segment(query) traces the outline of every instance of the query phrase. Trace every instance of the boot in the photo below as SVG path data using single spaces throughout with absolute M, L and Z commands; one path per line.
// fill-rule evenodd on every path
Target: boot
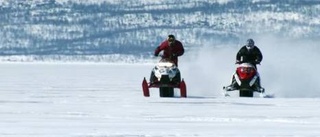
M 264 93 L 264 89 L 265 90 L 262 86 L 261 88 L 260 75 L 257 79 L 256 84 L 256 90 L 261 93 Z
M 232 78 L 231 84 L 228 86 L 223 88 L 226 90 L 227 91 L 238 90 L 236 89 L 240 86 L 238 86 L 234 76 Z

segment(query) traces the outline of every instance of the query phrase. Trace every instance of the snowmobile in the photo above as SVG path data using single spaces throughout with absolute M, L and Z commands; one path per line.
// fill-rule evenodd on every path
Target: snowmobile
M 184 80 L 182 79 L 181 81 L 181 76 L 180 72 L 178 68 L 170 59 L 164 58 L 163 57 L 156 65 L 152 70 L 149 83 L 147 81 L 145 77 L 144 78 L 142 82 L 143 94 L 146 97 L 150 97 L 149 88 L 159 88 L 160 96 L 161 97 L 174 97 L 174 88 L 179 88 L 180 90 L 180 96 L 183 97 L 187 97 L 186 85 Z
M 225 95 L 225 96 L 229 96 L 229 94 L 227 94 L 227 91 L 230 91 L 239 90 L 239 96 L 242 97 L 253 97 L 254 93 L 255 92 L 256 92 L 260 93 L 260 97 L 263 97 L 264 95 L 264 88 L 260 87 L 258 81 L 259 83 L 260 78 L 256 68 L 253 64 L 249 63 L 238 63 L 238 65 L 236 69 L 236 71 L 233 75 L 232 80 L 232 84 L 228 86 L 223 87 Z

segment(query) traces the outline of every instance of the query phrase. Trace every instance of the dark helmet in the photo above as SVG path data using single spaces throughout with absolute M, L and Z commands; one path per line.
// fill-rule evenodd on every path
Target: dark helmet
M 250 46 L 254 46 L 255 44 L 253 39 L 248 39 L 247 42 L 247 44 L 245 45 Z
M 171 34 L 169 36 L 168 34 L 168 39 L 167 40 L 171 43 L 175 41 L 175 36 Z
M 253 39 L 248 39 L 246 45 L 248 49 L 249 49 L 253 48 L 255 44 Z

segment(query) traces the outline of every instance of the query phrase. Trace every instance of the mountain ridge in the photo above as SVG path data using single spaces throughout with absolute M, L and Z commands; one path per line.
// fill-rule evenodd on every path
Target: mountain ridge
M 23 2 L 11 2 L 9 1 L 1 3 L 0 8 L 1 25 L 0 30 L 0 56 L 14 56 L 19 55 L 23 56 L 30 55 L 34 56 L 55 55 L 65 55 L 69 56 L 76 55 L 104 55 L 117 54 L 150 57 L 155 47 L 170 34 L 175 34 L 177 38 L 184 42 L 186 49 L 190 49 L 200 47 L 207 41 L 211 41 L 213 46 L 220 43 L 236 44 L 249 37 L 257 35 L 270 34 L 296 39 L 301 38 L 315 39 L 319 37 L 320 27 L 320 21 L 318 13 L 320 12 L 320 2 L 315 0 L 291 1 L 287 0 L 283 1 L 272 0 L 256 1 L 249 0 L 239 1 L 213 1 L 207 0 L 185 1 L 176 1 L 174 2 L 166 0 L 156 2 L 145 0 L 140 0 L 133 3 L 130 1 L 115 1 L 109 0 L 93 2 L 82 2 L 74 0 L 70 0 L 66 2 L 62 2 L 58 0 L 32 0 Z

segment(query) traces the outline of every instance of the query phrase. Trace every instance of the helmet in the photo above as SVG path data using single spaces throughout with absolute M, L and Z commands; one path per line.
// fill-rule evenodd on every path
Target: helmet
M 173 43 L 175 40 L 175 36 L 171 34 L 169 36 L 168 34 L 168 39 L 167 39 L 169 43 Z
M 253 39 L 248 39 L 246 45 L 247 48 L 249 49 L 253 48 L 255 44 Z

